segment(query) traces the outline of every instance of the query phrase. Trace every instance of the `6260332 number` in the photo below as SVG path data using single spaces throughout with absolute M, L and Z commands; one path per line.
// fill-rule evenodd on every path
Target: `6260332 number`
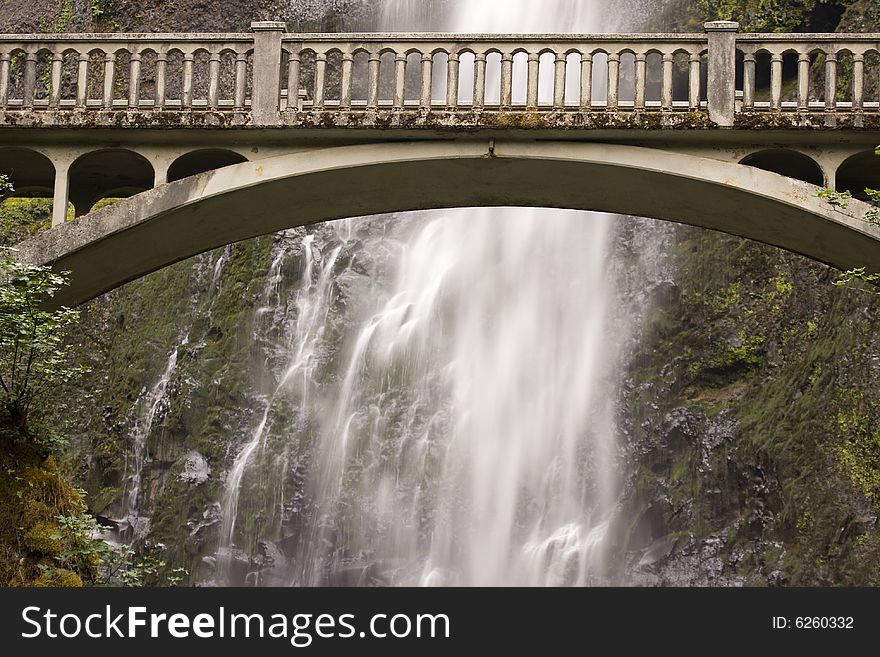
M 797 629 L 853 629 L 854 625 L 854 621 L 853 617 L 819 617 L 797 617 L 794 624 Z

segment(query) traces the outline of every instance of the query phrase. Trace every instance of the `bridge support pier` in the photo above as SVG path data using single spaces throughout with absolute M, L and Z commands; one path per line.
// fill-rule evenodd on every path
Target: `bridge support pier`
M 62 224 L 66 221 L 69 190 L 69 173 L 70 161 L 55 161 L 55 176 L 53 198 L 52 228 Z

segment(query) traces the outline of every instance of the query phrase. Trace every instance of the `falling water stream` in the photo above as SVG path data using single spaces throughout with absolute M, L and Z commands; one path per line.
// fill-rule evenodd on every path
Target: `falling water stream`
M 242 437 L 226 480 L 218 583 L 309 585 L 347 584 L 440 585 L 585 585 L 603 581 L 607 549 L 606 532 L 618 491 L 615 415 L 617 353 L 628 326 L 616 307 L 610 243 L 612 218 L 598 213 L 515 208 L 489 208 L 433 211 L 341 222 L 314 232 L 289 232 L 296 254 L 277 248 L 259 314 L 273 314 L 283 363 L 262 395 L 251 434 Z M 441 27 L 456 32 L 601 32 L 600 0 L 486 0 L 448 3 L 446 17 L 427 16 L 425 4 L 387 0 L 382 30 Z M 296 285 L 287 294 L 278 283 L 287 268 L 296 268 Z M 340 337 L 338 317 L 344 317 L 345 335 Z

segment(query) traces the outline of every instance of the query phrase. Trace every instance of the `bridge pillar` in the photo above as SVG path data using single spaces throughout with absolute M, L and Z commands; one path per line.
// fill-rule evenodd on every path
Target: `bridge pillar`
M 55 174 L 53 198 L 52 228 L 62 224 L 66 221 L 69 190 L 69 174 L 70 160 L 55 160 Z
M 735 106 L 736 36 L 739 29 L 739 23 L 730 21 L 714 21 L 703 24 L 708 37 L 708 66 L 707 97 L 710 120 L 723 127 L 730 127 L 734 126 Z
M 280 90 L 282 35 L 286 28 L 285 23 L 276 21 L 260 21 L 250 24 L 254 34 L 253 79 L 252 120 L 255 125 L 277 125 L 280 121 Z

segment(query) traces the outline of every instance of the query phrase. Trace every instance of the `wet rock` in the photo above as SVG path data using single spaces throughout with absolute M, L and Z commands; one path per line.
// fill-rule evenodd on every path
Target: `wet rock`
M 633 585 L 688 587 L 698 586 L 703 587 L 709 586 L 718 587 L 743 586 L 744 578 L 738 575 L 728 575 L 725 561 L 721 556 L 727 539 L 726 533 L 717 535 L 712 535 L 704 539 L 692 538 L 680 547 L 676 546 L 665 558 L 646 565 L 636 564 L 630 575 Z M 662 554 L 665 545 L 659 544 L 657 554 Z
M 210 468 L 206 457 L 196 451 L 191 451 L 186 455 L 182 471 L 178 476 L 178 479 L 187 483 L 191 486 L 197 486 L 207 481 L 210 476 Z
M 221 520 L 221 507 L 219 503 L 214 503 L 207 509 L 203 513 L 201 518 L 197 522 L 191 521 L 187 524 L 190 528 L 190 536 L 199 539 L 203 539 L 206 530 L 218 524 Z
M 646 568 L 666 559 L 671 555 L 678 541 L 678 537 L 671 535 L 655 540 L 645 551 L 637 566 L 640 569 Z

